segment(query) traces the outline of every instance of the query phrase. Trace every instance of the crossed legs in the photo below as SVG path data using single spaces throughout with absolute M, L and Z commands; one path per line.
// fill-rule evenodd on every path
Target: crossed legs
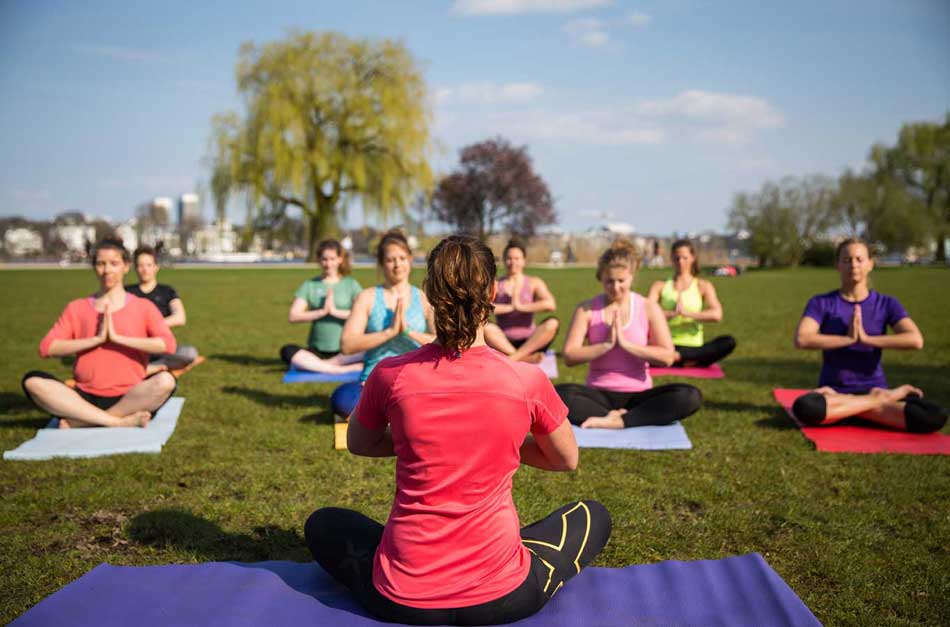
M 508 338 L 497 324 L 489 323 L 485 326 L 485 339 L 487 344 L 493 348 L 509 356 L 514 361 L 530 361 L 535 363 L 541 360 L 543 351 L 554 341 L 559 329 L 559 321 L 552 316 L 545 319 L 537 325 L 534 331 L 524 342 L 517 346 Z
M 903 385 L 893 389 L 874 388 L 867 394 L 852 394 L 840 393 L 829 387 L 821 387 L 796 399 L 792 409 L 794 416 L 808 425 L 829 425 L 851 417 L 857 417 L 892 429 L 920 433 L 928 433 L 941 429 L 947 421 L 947 411 L 938 405 L 924 399 L 921 389 L 908 385 Z
M 59 428 L 84 427 L 125 427 L 146 426 L 154 412 L 173 394 L 177 384 L 174 376 L 167 372 L 161 372 L 147 378 L 133 387 L 116 402 L 106 409 L 101 408 L 84 398 L 81 394 L 50 375 L 37 371 L 32 371 L 25 376 L 22 383 L 25 393 L 32 402 L 42 409 L 60 418 Z
M 364 353 L 356 353 L 348 356 L 340 353 L 324 358 L 307 349 L 296 345 L 289 344 L 281 348 L 281 358 L 287 363 L 301 370 L 330 374 L 336 374 L 361 371 Z

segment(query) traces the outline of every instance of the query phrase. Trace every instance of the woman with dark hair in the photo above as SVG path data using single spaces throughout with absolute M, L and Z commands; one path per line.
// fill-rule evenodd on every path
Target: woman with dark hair
M 302 370 L 326 373 L 342 373 L 362 370 L 363 353 L 345 355 L 341 353 L 341 339 L 343 327 L 351 312 L 355 299 L 362 289 L 359 283 L 349 275 L 350 271 L 349 255 L 336 239 L 320 241 L 317 248 L 317 254 L 323 275 L 306 281 L 297 289 L 288 317 L 290 323 L 311 323 L 307 346 L 288 344 L 280 348 L 280 355 L 284 362 Z
M 730 335 L 719 336 L 708 342 L 704 341 L 703 323 L 719 322 L 722 318 L 722 308 L 713 283 L 699 278 L 700 270 L 693 244 L 688 240 L 682 239 L 674 242 L 671 249 L 674 275 L 670 280 L 653 282 L 646 298 L 661 306 L 668 323 L 676 354 L 672 366 L 676 367 L 693 366 L 705 367 L 717 362 L 732 353 L 736 346 L 736 340 Z
M 383 276 L 382 284 L 364 290 L 358 294 L 342 331 L 341 346 L 344 355 L 363 354 L 363 362 L 359 383 L 346 383 L 337 388 L 331 397 L 331 404 L 334 414 L 343 418 L 350 414 L 358 401 L 362 386 L 377 363 L 386 357 L 402 354 L 434 340 L 432 312 L 423 292 L 410 284 L 412 253 L 408 241 L 401 231 L 394 229 L 383 234 L 377 249 L 377 262 Z
M 512 622 L 537 612 L 561 586 L 593 560 L 607 542 L 612 524 L 607 510 L 594 500 L 568 503 L 540 521 L 522 528 L 512 499 L 512 478 L 521 463 L 556 472 L 575 469 L 579 453 L 563 405 L 541 369 L 510 360 L 485 345 L 484 328 L 493 306 L 495 263 L 491 250 L 474 238 L 452 236 L 439 243 L 429 256 L 425 290 L 435 312 L 437 341 L 402 355 L 382 360 L 370 374 L 347 431 L 348 447 L 353 454 L 375 457 L 396 456 L 396 493 L 386 526 L 355 511 L 328 507 L 312 513 L 305 526 L 305 539 L 316 561 L 337 580 L 346 585 L 363 606 L 383 621 L 428 625 L 480 625 Z
M 176 379 L 170 372 L 159 372 L 146 377 L 148 355 L 175 352 L 175 339 L 157 308 L 148 301 L 127 293 L 122 282 L 130 267 L 130 255 L 119 240 L 105 239 L 96 246 L 93 256 L 93 267 L 99 282 L 99 290 L 92 296 L 70 302 L 40 344 L 39 351 L 43 358 L 77 355 L 74 367 L 75 390 L 50 374 L 42 371 L 30 371 L 23 377 L 22 386 L 27 397 L 41 409 L 59 418 L 59 428 L 104 426 L 109 427 L 144 426 L 176 389 Z
M 544 352 L 556 337 L 560 324 L 556 317 L 550 315 L 536 325 L 534 321 L 535 312 L 556 311 L 555 299 L 542 279 L 524 274 L 526 254 L 524 244 L 512 238 L 504 249 L 503 258 L 508 273 L 499 280 L 493 310 L 497 324 L 487 324 L 484 335 L 488 345 L 518 361 L 540 362 Z
M 603 287 L 603 294 L 583 302 L 576 308 L 565 342 L 563 356 L 567 366 L 590 362 L 586 384 L 560 384 L 555 387 L 569 409 L 568 419 L 574 424 L 586 428 L 621 428 L 652 425 L 666 425 L 695 413 L 700 407 L 702 398 L 699 389 L 687 384 L 677 383 L 653 387 L 650 365 L 670 366 L 675 353 L 666 319 L 659 305 L 630 290 L 640 257 L 630 242 L 618 239 L 599 259 L 596 274 Z
M 157 307 L 169 328 L 186 326 L 186 314 L 183 302 L 175 288 L 169 285 L 157 283 L 157 276 L 160 269 L 156 250 L 149 246 L 141 246 L 133 252 L 133 263 L 140 283 L 125 288 L 127 292 L 151 302 Z M 174 353 L 151 356 L 148 371 L 150 373 L 166 368 L 174 370 L 184 368 L 194 361 L 198 356 L 198 350 L 193 346 L 179 344 Z
M 796 399 L 792 411 L 798 419 L 809 425 L 832 424 L 849 417 L 857 417 L 894 429 L 926 434 L 941 429 L 947 422 L 947 409 L 924 399 L 921 389 L 906 384 L 892 389 L 888 388 L 881 363 L 882 349 L 918 350 L 923 348 L 923 335 L 898 300 L 870 288 L 868 279 L 874 265 L 868 246 L 863 241 L 852 238 L 840 242 L 835 253 L 840 280 L 840 288 L 812 297 L 807 304 L 797 329 L 795 343 L 798 349 L 822 349 L 822 365 L 818 388 Z M 895 332 L 887 335 L 888 326 Z

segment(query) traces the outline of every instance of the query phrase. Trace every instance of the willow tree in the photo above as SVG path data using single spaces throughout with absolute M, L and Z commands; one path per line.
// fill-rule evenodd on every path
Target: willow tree
M 242 44 L 237 71 L 238 89 L 244 104 L 244 113 L 229 112 L 213 117 L 211 187 L 220 209 L 232 195 L 243 195 L 253 209 L 266 206 L 268 211 L 300 208 L 308 224 L 308 259 L 314 259 L 316 242 L 337 232 L 338 220 L 352 202 L 359 201 L 365 211 L 387 217 L 392 211 L 404 211 L 419 191 L 431 189 L 432 175 L 427 160 L 431 146 L 426 86 L 413 58 L 403 44 L 387 40 L 351 39 L 337 33 L 292 33 L 287 39 L 258 47 L 250 43 Z

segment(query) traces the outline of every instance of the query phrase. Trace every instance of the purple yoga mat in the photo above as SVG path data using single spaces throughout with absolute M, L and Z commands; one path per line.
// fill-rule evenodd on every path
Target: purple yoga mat
M 384 624 L 368 616 L 339 585 L 314 563 L 273 562 L 250 564 L 212 562 L 196 565 L 121 567 L 102 564 L 44 600 L 11 623 L 17 627 L 45 625 L 163 627 L 167 625 L 188 626 L 326 625 L 352 627 Z M 526 627 L 575 627 L 579 625 L 782 625 L 809 626 L 820 625 L 810 611 L 758 553 L 718 560 L 683 562 L 673 561 L 615 569 L 590 567 L 571 580 L 538 614 L 514 624 Z

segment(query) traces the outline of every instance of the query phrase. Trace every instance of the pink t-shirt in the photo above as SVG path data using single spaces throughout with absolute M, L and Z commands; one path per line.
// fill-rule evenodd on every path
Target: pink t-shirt
M 511 312 L 511 313 L 495 315 L 497 323 L 507 338 L 514 340 L 524 340 L 530 337 L 536 327 L 534 320 L 534 312 Z M 498 282 L 498 286 L 494 302 L 500 304 L 511 304 L 513 299 L 511 291 L 514 285 L 512 279 L 503 279 Z M 525 276 L 522 285 L 522 289 L 518 299 L 522 303 L 533 303 L 533 291 L 530 277 Z
M 637 392 L 652 388 L 653 385 L 648 362 L 629 353 L 620 346 L 616 346 L 607 353 L 591 361 L 586 382 L 587 386 L 621 392 Z M 648 344 L 649 334 L 649 322 L 646 310 L 646 300 L 638 294 L 630 292 L 630 320 L 622 330 L 623 336 L 631 343 L 644 346 Z M 589 345 L 607 341 L 610 336 L 610 328 L 604 321 L 605 296 L 601 294 L 593 299 L 587 336 Z
M 374 561 L 373 582 L 382 595 L 405 606 L 428 609 L 466 607 L 492 601 L 514 590 L 526 579 L 530 565 L 530 554 L 520 541 L 520 522 L 511 495 L 512 477 L 520 465 L 520 447 L 527 433 L 549 434 L 565 420 L 568 411 L 544 373 L 534 365 L 516 362 L 485 346 L 474 347 L 453 358 L 435 342 L 408 353 L 382 360 L 367 379 L 354 415 L 367 429 L 378 430 L 390 423 L 396 458 L 396 490 L 393 505 Z
M 74 376 L 78 388 L 86 392 L 102 396 L 121 396 L 144 379 L 149 353 L 107 342 L 92 349 L 78 353 L 74 367 Z M 174 352 L 176 348 L 175 338 L 155 305 L 148 300 L 126 293 L 124 307 L 112 313 L 113 327 L 118 335 L 133 337 L 158 337 L 164 340 L 167 352 Z M 42 357 L 49 357 L 49 347 L 55 339 L 69 340 L 89 338 L 97 335 L 102 314 L 96 311 L 92 297 L 72 301 L 66 307 L 57 321 L 40 343 L 39 352 Z

